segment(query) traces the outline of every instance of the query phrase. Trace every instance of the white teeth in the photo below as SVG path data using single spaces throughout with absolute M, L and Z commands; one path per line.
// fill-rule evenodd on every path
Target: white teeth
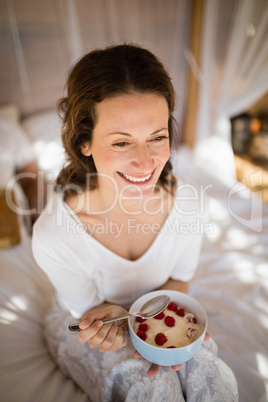
M 126 174 L 124 174 L 120 172 L 120 174 L 128 180 L 132 182 L 143 182 L 147 180 L 151 177 L 152 174 L 149 174 L 148 176 L 141 178 L 137 178 L 130 176 Z

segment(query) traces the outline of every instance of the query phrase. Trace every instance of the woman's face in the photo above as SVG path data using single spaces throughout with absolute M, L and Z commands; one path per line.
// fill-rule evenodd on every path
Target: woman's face
M 82 147 L 82 153 L 87 156 L 92 155 L 98 174 L 98 184 L 100 189 L 108 190 L 112 188 L 124 197 L 149 197 L 154 193 L 155 187 L 163 168 L 168 160 L 170 155 L 168 125 L 169 115 L 168 106 L 165 98 L 154 94 L 138 94 L 122 95 L 104 100 L 96 106 L 97 123 L 93 131 L 92 144 L 87 144 Z

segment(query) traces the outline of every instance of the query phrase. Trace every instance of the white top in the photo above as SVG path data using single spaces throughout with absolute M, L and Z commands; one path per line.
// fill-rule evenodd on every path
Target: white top
M 79 317 L 87 310 L 106 301 L 128 307 L 137 298 L 147 292 L 157 289 L 170 278 L 185 281 L 189 281 L 193 276 L 198 263 L 203 231 L 206 218 L 206 212 L 200 195 L 196 188 L 189 184 L 180 182 L 173 207 L 161 230 L 150 247 L 141 257 L 134 261 L 128 260 L 119 256 L 105 247 L 85 231 L 77 216 L 63 200 L 61 194 L 55 195 L 35 224 L 33 232 L 33 254 L 38 264 L 47 275 L 55 288 L 58 301 L 63 308 L 69 311 L 75 317 Z M 135 216 L 129 224 L 134 225 Z

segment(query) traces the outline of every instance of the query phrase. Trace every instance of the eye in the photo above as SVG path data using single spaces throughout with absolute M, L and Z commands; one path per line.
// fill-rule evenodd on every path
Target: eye
M 162 136 L 158 136 L 153 139 L 153 141 L 154 141 L 158 142 L 163 140 L 168 139 L 168 137 L 164 135 L 160 135 Z
M 118 142 L 112 145 L 115 147 L 117 147 L 121 148 L 129 144 L 126 142 L 120 141 L 122 142 Z

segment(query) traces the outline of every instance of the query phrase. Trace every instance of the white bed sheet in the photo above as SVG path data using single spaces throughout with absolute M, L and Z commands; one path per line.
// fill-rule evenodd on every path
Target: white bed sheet
M 216 151 L 215 158 L 200 156 L 183 147 L 177 157 L 175 165 L 177 170 L 203 186 L 210 186 L 206 192 L 210 200 L 210 222 L 213 226 L 213 235 L 205 235 L 202 249 L 199 267 L 193 280 L 190 289 L 193 296 L 200 301 L 208 313 L 209 325 L 208 329 L 218 345 L 220 357 L 233 369 L 238 382 L 240 401 L 255 401 L 263 402 L 268 400 L 268 205 L 263 203 L 261 199 L 252 193 L 244 186 L 239 184 L 231 174 L 226 175 L 225 170 L 218 164 Z M 230 195 L 230 205 L 227 204 Z
M 43 336 L 43 320 L 45 313 L 49 307 L 53 296 L 53 291 L 46 277 L 36 265 L 31 252 L 31 240 L 26 231 L 22 228 L 22 242 L 11 249 L 0 250 L 0 271 L 1 281 L 0 304 L 0 386 L 1 401 L 6 402 L 88 402 L 88 397 L 74 384 L 72 380 L 68 379 L 60 372 L 48 353 Z
M 214 152 L 213 147 L 208 154 L 193 152 L 183 146 L 174 159 L 176 171 L 188 177 L 200 185 L 209 186 L 206 191 L 210 199 L 211 222 L 213 233 L 205 236 L 201 255 L 199 268 L 191 285 L 191 292 L 203 305 L 207 311 L 209 320 L 209 331 L 218 344 L 220 357 L 230 365 L 234 372 L 238 381 L 241 402 L 268 400 L 268 249 L 268 206 L 263 204 L 259 198 L 253 197 L 245 187 L 238 187 L 232 175 L 232 160 L 228 151 L 224 157 L 224 164 L 229 163 L 230 169 L 223 169 L 218 158 L 210 158 Z M 36 265 L 31 254 L 30 238 L 23 229 L 22 243 L 11 249 L 0 251 L 0 327 L 0 393 L 5 396 L 5 402 L 33 402 L 37 400 L 43 402 L 83 402 L 88 400 L 82 391 L 70 380 L 65 378 L 50 358 L 42 335 L 44 315 L 51 302 L 53 292 L 46 278 Z M 228 198 L 233 190 L 230 202 L 228 207 Z

